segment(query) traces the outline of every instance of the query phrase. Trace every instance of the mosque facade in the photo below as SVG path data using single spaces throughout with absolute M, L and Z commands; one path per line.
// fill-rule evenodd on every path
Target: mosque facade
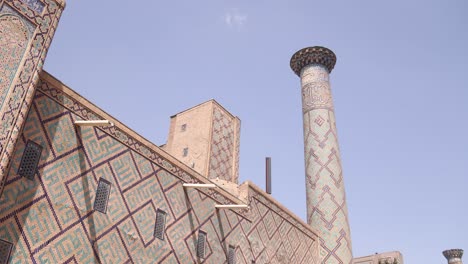
M 0 263 L 290 263 L 403 264 L 403 256 L 397 251 L 353 259 L 351 237 L 331 89 L 329 79 L 337 58 L 332 51 L 323 47 L 304 48 L 293 55 L 290 64 L 292 69 L 300 78 L 304 135 L 305 181 L 307 197 L 307 223 L 249 180 L 239 184 L 240 120 L 213 99 L 172 116 L 167 144 L 156 146 L 111 116 L 43 69 L 45 58 L 65 5 L 64 0 L 0 0 Z M 446 253 L 461 259 L 459 251 Z

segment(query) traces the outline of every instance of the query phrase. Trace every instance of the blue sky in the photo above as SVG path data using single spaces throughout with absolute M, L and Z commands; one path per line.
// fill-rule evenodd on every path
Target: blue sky
M 240 169 L 242 181 L 249 179 L 264 188 L 264 157 L 272 156 L 273 196 L 305 220 L 305 194 L 300 79 L 289 69 L 289 60 L 295 51 L 308 46 L 323 45 L 333 50 L 339 59 L 331 77 L 348 203 L 354 257 L 395 250 L 403 252 L 406 263 L 447 263 L 440 251 L 451 248 L 462 248 L 468 251 L 468 7 L 468 1 L 400 1 L 267 1 L 263 0 L 197 1 L 111 1 L 69 0 L 47 58 L 45 69 L 78 92 L 146 138 L 159 145 L 166 142 L 170 115 L 213 98 L 242 120 Z

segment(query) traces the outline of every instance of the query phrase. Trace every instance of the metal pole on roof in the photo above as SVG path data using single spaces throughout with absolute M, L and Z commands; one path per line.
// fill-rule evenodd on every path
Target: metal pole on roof
M 272 183 L 271 174 L 271 157 L 266 157 L 266 192 L 269 194 L 273 193 L 272 192 L 272 188 L 271 181 Z

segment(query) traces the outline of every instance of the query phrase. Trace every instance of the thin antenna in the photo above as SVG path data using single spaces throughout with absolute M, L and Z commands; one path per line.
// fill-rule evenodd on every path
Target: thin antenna
M 271 178 L 271 157 L 266 157 L 266 191 L 269 195 L 270 194 L 272 193 Z

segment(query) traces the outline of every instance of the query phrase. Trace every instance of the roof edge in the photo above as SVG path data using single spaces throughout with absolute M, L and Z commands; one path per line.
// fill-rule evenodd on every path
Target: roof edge
M 40 74 L 40 78 L 45 80 L 55 85 L 55 87 L 85 106 L 98 115 L 114 123 L 114 127 L 118 128 L 140 142 L 145 146 L 154 151 L 163 158 L 165 159 L 199 182 L 209 184 L 214 184 L 214 183 L 191 168 L 180 161 L 158 146 L 122 123 L 120 121 L 97 106 L 66 85 L 48 72 L 44 70 Z M 221 188 L 216 188 L 215 191 L 234 203 L 242 204 L 242 201 L 237 197 Z M 120 142 L 130 148 L 133 148 L 122 142 Z M 121 141 L 117 137 L 116 140 Z M 148 156 L 147 159 L 151 160 Z

